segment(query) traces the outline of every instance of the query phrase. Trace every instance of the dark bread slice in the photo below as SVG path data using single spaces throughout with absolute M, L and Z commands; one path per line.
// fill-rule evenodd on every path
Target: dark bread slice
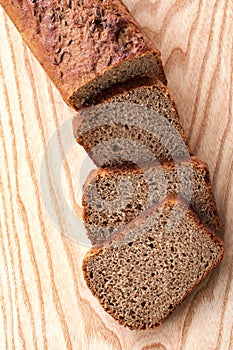
M 167 117 L 168 119 L 175 120 L 179 121 L 178 113 L 174 101 L 170 95 L 167 87 L 161 81 L 146 76 L 142 77 L 141 76 L 132 78 L 123 82 L 117 83 L 113 85 L 107 89 L 105 89 L 99 94 L 93 97 L 86 101 L 84 107 L 86 107 L 103 103 L 107 101 L 120 102 L 128 100 L 137 104 L 140 99 L 140 104 L 148 108 L 160 108 L 160 112 L 166 114 L 166 108 L 170 105 L 171 112 Z M 162 101 L 159 101 L 158 98 L 154 100 L 149 97 L 150 90 L 155 91 L 157 90 L 157 94 L 167 94 L 167 104 Z M 146 88 L 145 91 L 148 91 L 148 96 L 143 96 L 141 90 L 142 87 Z
M 13 22 L 27 44 L 46 72 L 58 89 L 66 102 L 75 109 L 81 107 L 85 101 L 115 83 L 126 80 L 131 77 L 148 75 L 158 78 L 166 84 L 166 80 L 159 52 L 121 0 L 92 0 L 76 1 L 72 0 L 59 2 L 55 0 L 37 1 L 0 0 L 0 3 Z
M 84 258 L 83 265 L 84 277 L 88 286 L 93 294 L 108 313 L 121 324 L 134 330 L 154 328 L 169 316 L 172 312 L 185 298 L 216 266 L 223 258 L 225 251 L 223 242 L 212 232 L 207 228 L 202 226 L 191 210 L 187 208 L 185 204 L 177 198 L 169 197 L 162 204 L 152 207 L 141 216 L 133 221 L 123 230 L 118 232 L 112 240 L 91 249 Z
M 135 160 L 136 163 L 151 161 L 155 159 L 171 160 L 175 157 L 183 157 L 188 155 L 190 151 L 188 140 L 180 123 L 176 106 L 167 89 L 160 81 L 155 83 L 152 79 L 144 77 L 132 79 L 124 83 L 115 85 L 109 90 L 89 101 L 88 103 L 93 106 L 82 110 L 73 118 L 73 128 L 75 137 L 78 143 L 82 145 L 97 166 L 112 166 Z
M 212 231 L 217 232 L 219 227 L 219 217 L 213 197 L 209 175 L 208 166 L 198 158 L 193 156 L 190 161 L 182 160 L 175 162 L 169 162 L 161 165 L 155 164 L 151 164 L 145 165 L 141 168 L 130 166 L 125 166 L 119 169 L 109 168 L 93 170 L 89 175 L 84 185 L 82 201 L 83 207 L 83 218 L 87 232 L 92 244 L 99 243 L 106 240 L 117 230 L 122 227 L 154 204 L 164 199 L 170 194 L 178 194 L 184 198 L 190 204 L 190 208 L 195 212 L 203 224 L 209 227 Z

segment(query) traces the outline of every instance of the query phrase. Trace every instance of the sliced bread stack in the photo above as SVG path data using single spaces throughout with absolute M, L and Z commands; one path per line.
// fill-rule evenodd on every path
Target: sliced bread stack
M 179 121 L 177 110 L 166 86 L 166 80 L 159 52 L 120 0 L 73 0 L 57 2 L 57 0 L 37 1 L 0 0 L 1 4 L 38 60 L 69 105 L 80 112 L 73 122 L 74 132 L 77 141 L 83 146 L 99 169 L 89 176 L 83 192 L 83 216 L 89 237 L 95 246 L 84 259 L 83 270 L 87 284 L 108 313 L 122 324 L 132 329 L 147 329 L 159 325 L 194 288 L 218 263 L 224 255 L 224 245 L 214 232 L 218 230 L 218 216 L 212 195 L 207 166 L 195 157 L 191 157 L 187 138 Z
M 162 323 L 185 298 L 216 266 L 222 259 L 225 253 L 224 243 L 216 235 L 219 228 L 219 219 L 211 188 L 208 166 L 195 156 L 190 155 L 190 149 L 183 129 L 180 124 L 176 107 L 165 86 L 160 82 L 145 78 L 137 78 L 122 84 L 118 84 L 89 102 L 91 107 L 84 109 L 73 120 L 74 133 L 77 141 L 82 145 L 94 162 L 99 168 L 90 172 L 83 189 L 83 218 L 89 238 L 94 246 L 86 255 L 83 262 L 83 272 L 87 284 L 93 294 L 108 313 L 121 324 L 135 330 L 155 328 Z
M 216 266 L 224 256 L 225 250 L 223 242 L 216 235 L 219 228 L 219 219 L 211 188 L 208 166 L 198 158 L 191 154 L 188 140 L 180 123 L 176 106 L 166 86 L 158 79 L 151 76 L 135 77 L 113 85 L 85 101 L 85 105 L 73 120 L 73 129 L 76 140 L 86 151 L 98 168 L 90 173 L 83 188 L 83 218 L 88 236 L 94 246 L 86 255 L 83 262 L 84 276 L 88 286 L 107 312 L 121 324 L 135 330 L 153 328 L 159 325 Z

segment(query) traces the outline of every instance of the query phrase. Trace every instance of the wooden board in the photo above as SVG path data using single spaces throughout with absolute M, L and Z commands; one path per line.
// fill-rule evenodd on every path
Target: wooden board
M 216 199 L 222 222 L 221 233 L 227 246 L 227 254 L 221 265 L 208 280 L 179 307 L 172 317 L 156 330 L 136 332 L 121 327 L 109 316 L 102 309 L 86 287 L 81 274 L 81 261 L 87 249 L 76 244 L 59 232 L 47 214 L 41 195 L 40 182 L 40 168 L 45 146 L 60 124 L 73 116 L 73 111 L 67 107 L 37 62 L 22 41 L 20 36 L 2 9 L 0 9 L 0 132 L 1 136 L 0 159 L 1 192 L 0 281 L 0 349 L 21 349 L 142 350 L 176 350 L 180 349 L 193 350 L 233 349 L 233 215 L 233 135 L 233 4 L 231 0 L 194 1 L 170 0 L 126 0 L 132 12 L 161 50 L 170 90 L 176 101 L 182 123 L 190 139 L 192 150 L 209 164 Z M 85 164 L 82 152 L 74 147 L 67 154 L 61 177 L 65 195 L 72 211 L 78 215 L 79 188 L 77 184 L 77 175 Z M 63 142 L 61 136 L 59 146 L 63 154 Z M 65 213 L 59 212 L 60 218 Z

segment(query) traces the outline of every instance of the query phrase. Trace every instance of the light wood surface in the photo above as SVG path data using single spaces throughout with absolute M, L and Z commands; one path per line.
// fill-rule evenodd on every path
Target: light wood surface
M 222 263 L 206 282 L 176 310 L 172 317 L 156 330 L 136 332 L 123 328 L 104 312 L 87 288 L 81 274 L 81 261 L 87 249 L 73 242 L 59 232 L 46 212 L 40 191 L 40 166 L 46 144 L 59 125 L 75 113 L 68 108 L 37 62 L 22 41 L 20 36 L 2 9 L 0 13 L 0 131 L 1 138 L 0 155 L 1 206 L 0 267 L 0 349 L 103 350 L 179 350 L 229 350 L 233 349 L 233 214 L 233 62 L 233 0 L 185 0 L 127 0 L 128 5 L 137 19 L 160 48 L 171 92 L 177 104 L 182 123 L 190 139 L 192 150 L 209 164 L 216 199 L 222 222 L 221 233 L 227 246 L 227 255 Z M 77 177 L 84 158 L 80 150 L 73 146 L 67 157 L 61 176 L 64 194 L 74 213 L 78 214 L 79 191 Z M 59 143 L 61 154 L 63 145 L 61 136 Z M 57 217 L 62 217 L 62 211 Z

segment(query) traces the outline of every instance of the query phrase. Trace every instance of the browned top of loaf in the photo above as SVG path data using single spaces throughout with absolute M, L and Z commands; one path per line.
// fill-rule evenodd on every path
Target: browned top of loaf
M 11 0 L 0 0 L 1 4 L 14 23 L 28 45 L 47 73 L 62 93 L 64 99 L 68 101 L 74 92 L 112 67 L 117 66 L 122 62 L 148 52 L 152 52 L 159 57 L 160 53 L 155 49 L 153 44 L 132 16 L 126 6 L 120 0 L 62 0 L 58 2 L 54 0 Z

